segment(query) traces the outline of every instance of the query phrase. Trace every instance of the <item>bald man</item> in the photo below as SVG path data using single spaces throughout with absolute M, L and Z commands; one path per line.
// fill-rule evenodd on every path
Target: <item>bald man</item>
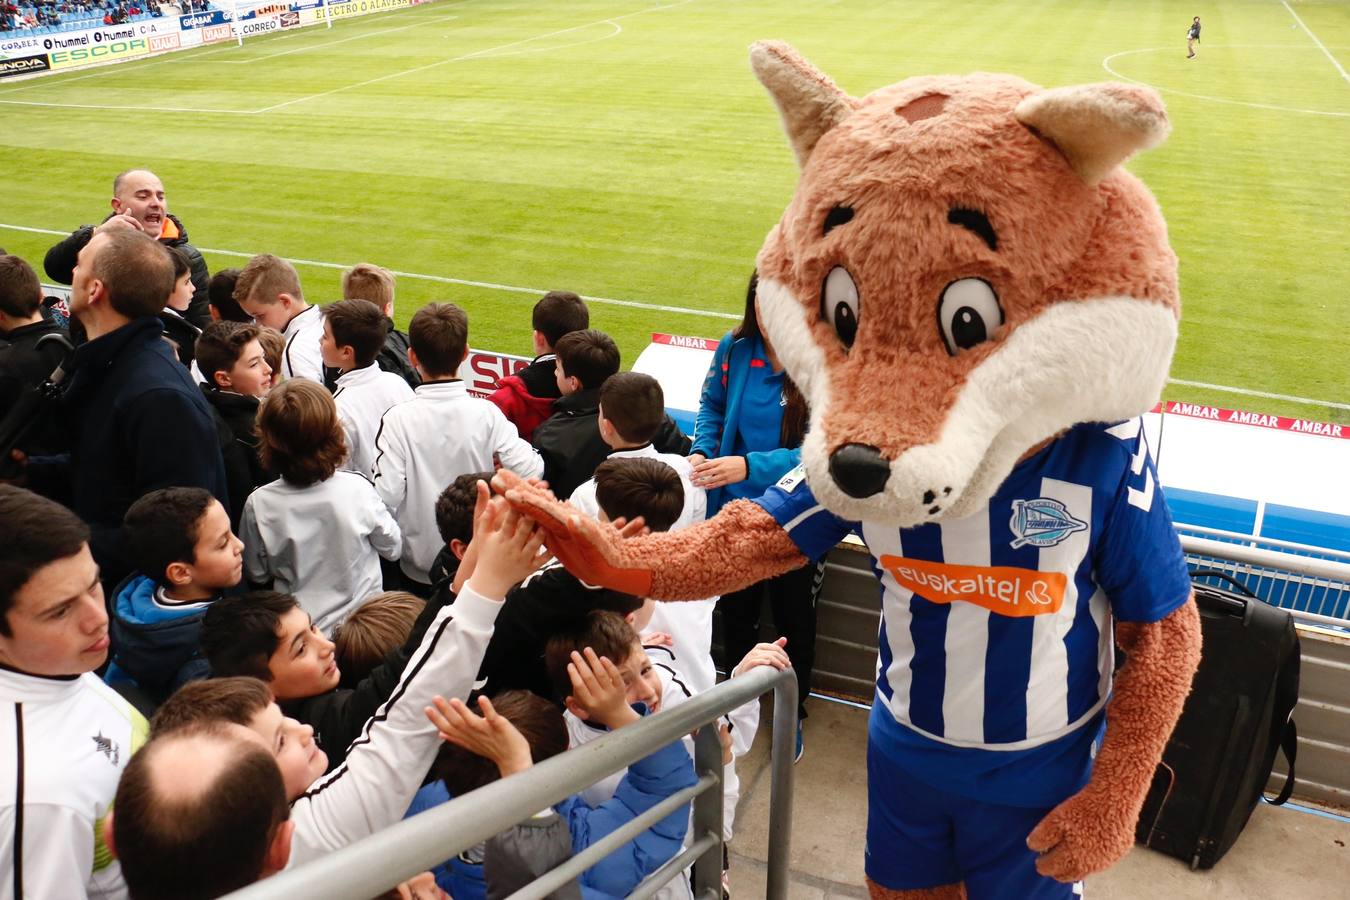
M 235 724 L 216 722 L 188 726 L 151 739 L 128 763 L 118 786 L 112 812 L 105 821 L 105 841 L 119 862 L 132 900 L 219 897 L 284 869 L 289 858 L 293 828 L 280 770 L 271 754 L 248 728 Z
M 184 317 L 199 328 L 205 328 L 210 322 L 208 298 L 209 271 L 200 251 L 188 241 L 186 229 L 177 217 L 169 213 L 164 186 L 155 174 L 147 170 L 135 169 L 122 172 L 114 180 L 110 214 L 99 226 L 85 225 L 49 249 L 44 260 L 44 267 L 48 276 L 58 283 L 71 285 L 78 254 L 94 234 L 120 230 L 138 231 L 158 240 L 167 246 L 176 247 L 187 255 L 191 271 L 191 279 L 195 292 Z

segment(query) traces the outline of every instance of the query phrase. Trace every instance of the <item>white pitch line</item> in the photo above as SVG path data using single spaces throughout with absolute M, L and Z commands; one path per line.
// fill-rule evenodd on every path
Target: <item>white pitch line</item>
M 55 108 L 68 108 L 102 110 L 157 111 L 162 112 L 236 114 L 249 115 L 254 113 L 246 110 L 230 110 L 193 107 L 184 108 L 174 107 L 146 106 L 113 105 L 103 104 L 78 104 L 15 100 L 0 100 L 2 104 Z
M 656 6 L 617 16 L 530 37 L 494 47 L 468 53 L 349 85 L 341 86 L 322 92 L 297 98 L 252 111 L 255 114 L 263 114 L 297 104 L 333 95 L 338 93 L 379 83 L 392 79 L 436 68 L 448 64 L 480 57 L 523 44 L 622 19 L 686 5 L 693 0 L 681 0 L 681 2 Z
M 418 21 L 396 27 L 361 33 L 347 38 L 299 47 L 274 53 L 241 60 L 214 60 L 218 62 L 233 65 L 250 65 L 256 62 L 294 54 L 307 52 L 349 42 L 436 23 L 458 19 L 459 15 L 452 15 Z
M 612 298 L 582 295 L 586 301 L 600 304 L 699 317 L 725 319 L 739 321 L 743 316 L 737 314 Z M 420 273 L 390 270 L 395 276 L 409 279 L 492 290 L 510 293 L 529 294 L 538 297 L 547 293 L 547 289 L 504 284 Z M 342 270 L 350 269 L 354 263 L 338 263 L 286 257 L 293 264 L 325 269 Z M 0 228 L 21 232 L 59 236 L 66 236 L 70 232 L 0 223 Z M 256 253 L 200 247 L 201 252 L 248 259 Z
M 1308 36 L 1331 62 L 1343 79 L 1350 83 L 1350 75 L 1341 64 L 1309 28 L 1285 0 L 1281 0 L 1284 7 Z
M 1180 379 L 1168 379 L 1170 384 L 1211 390 L 1242 395 L 1294 402 L 1302 404 L 1324 406 L 1344 410 L 1350 410 L 1350 403 L 1343 403 L 1305 398 L 1294 396 L 1212 384 Z

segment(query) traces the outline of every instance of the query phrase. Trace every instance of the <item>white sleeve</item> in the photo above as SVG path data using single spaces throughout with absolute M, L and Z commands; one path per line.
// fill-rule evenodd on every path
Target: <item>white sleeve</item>
M 0 850 L 3 854 L 3 863 L 0 867 L 5 883 L 0 886 L 0 896 L 12 897 L 15 821 L 16 813 L 23 815 L 23 900 L 66 900 L 87 898 L 94 860 L 93 823 L 68 806 L 41 803 L 20 807 L 6 806 L 0 816 Z M 109 896 L 125 897 L 125 889 L 119 878 L 116 891 Z
M 256 492 L 247 498 L 240 521 L 239 537 L 243 544 L 243 558 L 245 575 L 248 581 L 258 584 L 264 583 L 270 579 L 270 574 L 267 553 L 257 521 L 257 517 L 255 509 L 257 496 Z
M 368 473 L 361 472 L 358 465 L 358 459 L 361 455 L 360 440 L 360 431 L 352 417 L 349 410 L 344 410 L 343 406 L 338 405 L 338 418 L 344 433 L 348 452 L 341 466 L 345 470 L 355 472 L 366 477 Z
M 287 377 L 303 377 L 323 385 L 323 366 L 318 334 L 307 328 L 302 328 L 286 343 L 283 355 L 283 374 Z
M 484 598 L 466 586 L 453 604 L 437 614 L 390 697 L 367 722 L 360 736 L 353 742 L 344 763 L 316 782 L 292 805 L 292 819 L 296 825 L 289 866 L 295 866 L 344 847 L 401 820 L 435 757 L 440 743 L 439 734 L 422 712 L 436 695 L 466 699 L 472 689 L 502 603 Z
M 375 444 L 376 457 L 373 475 L 373 483 L 382 501 L 391 514 L 396 513 L 405 500 L 407 484 L 406 455 L 403 443 L 399 438 L 398 429 L 386 414 L 382 418 Z
M 726 717 L 731 725 L 731 732 L 733 757 L 738 759 L 748 753 L 755 740 L 760 720 L 760 705 L 759 698 L 755 698 L 729 712 Z
M 584 482 L 575 489 L 566 502 L 584 514 L 592 518 L 599 518 L 600 507 L 596 495 L 596 485 L 593 477 Z
M 538 477 L 542 475 L 544 467 L 543 459 L 537 450 L 529 443 L 520 438 L 518 430 L 495 405 L 489 404 L 492 421 L 492 435 L 493 447 L 503 467 L 524 478 Z
M 372 546 L 386 560 L 395 561 L 400 558 L 402 546 L 402 534 L 399 526 L 375 489 L 363 477 L 362 479 L 373 520 L 369 539 Z

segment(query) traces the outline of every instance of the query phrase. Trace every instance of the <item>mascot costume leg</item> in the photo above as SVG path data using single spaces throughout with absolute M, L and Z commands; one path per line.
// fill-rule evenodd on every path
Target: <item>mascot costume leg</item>
M 1151 777 L 1188 692 L 1200 652 L 1199 620 L 1180 546 L 1163 500 L 1140 418 L 1162 392 L 1176 338 L 1179 306 L 1175 259 L 1159 209 L 1146 188 L 1119 164 L 1164 139 L 1169 128 L 1161 100 L 1148 88 L 1110 83 L 1046 90 L 1009 76 L 917 77 L 856 100 L 781 42 L 753 46 L 752 68 L 777 104 L 802 172 L 796 194 L 758 255 L 760 321 L 812 413 L 800 467 L 758 500 L 731 502 L 717 517 L 686 531 L 625 539 L 504 471 L 493 484 L 548 529 L 550 549 L 584 581 L 666 601 L 725 594 L 821 557 L 849 532 L 866 541 L 883 593 L 877 690 L 869 727 L 869 811 L 866 872 L 874 898 L 1071 898 L 1083 877 L 1111 866 L 1127 852 Z M 1114 673 L 1115 645 L 1127 655 Z

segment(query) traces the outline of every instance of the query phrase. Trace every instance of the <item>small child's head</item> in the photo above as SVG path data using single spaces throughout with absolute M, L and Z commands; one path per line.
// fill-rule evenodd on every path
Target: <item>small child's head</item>
M 42 304 L 43 298 L 41 283 L 38 276 L 31 266 L 21 256 L 0 254 L 0 313 L 16 320 L 27 320 L 37 314 Z
M 392 318 L 394 307 L 395 278 L 388 270 L 370 263 L 360 263 L 344 273 L 341 282 L 343 299 L 363 299 L 374 303 L 385 317 Z
M 221 320 L 213 323 L 203 330 L 196 343 L 196 360 L 202 376 L 211 388 L 259 398 L 265 397 L 272 385 L 272 369 L 268 363 L 260 340 L 261 330 L 259 326 L 228 320 Z
M 267 682 L 277 701 L 285 701 L 316 696 L 337 687 L 341 674 L 334 656 L 334 646 L 313 623 L 294 596 L 272 591 L 254 591 L 239 596 L 225 597 L 211 604 L 203 618 L 200 635 L 201 648 L 216 676 L 248 676 Z
M 411 593 L 396 591 L 389 591 L 372 596 L 351 612 L 334 632 L 335 657 L 344 682 L 353 686 L 369 675 L 387 656 L 406 642 L 416 620 L 425 607 L 425 602 Z
M 323 307 L 324 328 L 320 346 L 324 365 L 346 372 L 371 365 L 384 344 L 388 329 L 388 323 L 380 309 L 375 303 L 364 299 L 345 299 Z
M 157 709 L 149 724 L 151 737 L 204 723 L 225 722 L 241 725 L 253 731 L 272 752 L 281 771 L 288 800 L 296 799 L 327 770 L 327 755 L 313 740 L 313 728 L 283 715 L 266 683 L 253 677 L 214 677 L 209 679 L 193 681 L 180 688 Z
M 477 482 L 482 481 L 491 482 L 493 472 L 464 474 L 458 477 L 439 495 L 435 507 L 435 516 L 438 530 L 443 542 L 457 558 L 462 559 L 473 534 L 473 517 L 477 496 Z
M 409 326 L 410 360 L 425 380 L 442 380 L 456 378 L 460 366 L 468 353 L 468 321 L 466 313 L 454 303 L 429 303 L 414 314 Z
M 217 271 L 208 282 L 208 310 L 213 321 L 232 321 L 244 323 L 253 323 L 252 317 L 241 308 L 233 296 L 241 270 L 234 268 Z
M 659 383 L 649 375 L 630 371 L 615 374 L 605 381 L 600 389 L 598 426 L 602 438 L 611 448 L 618 449 L 637 447 L 652 442 L 665 420 L 664 395 Z
M 545 649 L 545 664 L 557 696 L 562 697 L 568 709 L 584 721 L 590 714 L 573 698 L 571 680 L 567 668 L 573 652 L 580 652 L 589 647 L 599 656 L 608 658 L 620 670 L 627 688 L 626 698 L 630 704 L 643 702 L 652 713 L 659 711 L 663 693 L 663 686 L 641 643 L 638 633 L 623 615 L 605 610 L 592 610 L 576 627 L 558 632 L 549 639 Z
M 265 326 L 259 325 L 260 331 L 258 338 L 268 365 L 272 371 L 271 387 L 274 387 L 282 381 L 282 361 L 285 348 L 285 337 L 279 330 Z
M 263 466 L 293 484 L 304 487 L 327 480 L 333 475 L 347 456 L 346 440 L 332 395 L 321 385 L 308 379 L 296 378 L 282 383 L 270 391 L 259 409 L 257 424 L 259 435 L 259 456 Z
M 191 268 L 187 255 L 178 247 L 166 247 L 173 261 L 174 273 L 174 287 L 165 306 L 181 313 L 187 310 L 195 293 L 195 287 L 191 280 Z
M 504 692 L 492 698 L 492 704 L 497 713 L 510 722 L 529 743 L 532 762 L 537 763 L 566 751 L 569 744 L 567 728 L 561 712 L 555 705 L 530 692 L 517 690 Z M 451 796 L 456 798 L 500 779 L 499 771 L 495 762 L 457 745 L 444 743 L 432 768 L 433 776 L 442 780 Z
M 211 493 L 201 488 L 176 487 L 155 490 L 139 498 L 126 512 L 123 522 L 123 537 L 131 561 L 138 571 L 164 585 L 175 599 L 204 599 L 239 583 L 242 576 L 242 543 L 232 532 L 228 515 Z
M 679 518 L 684 508 L 684 489 L 678 473 L 670 466 L 656 459 L 628 457 L 607 460 L 598 466 L 593 476 L 596 487 L 596 499 L 606 520 L 611 521 L 621 517 L 631 520 L 641 515 L 652 532 L 667 531 Z
M 587 305 L 577 294 L 567 291 L 550 291 L 534 305 L 532 316 L 534 345 L 537 355 L 552 351 L 561 337 L 571 332 L 587 329 L 589 325 L 589 311 Z
M 556 357 L 555 367 L 557 384 L 562 395 L 566 396 L 585 389 L 599 389 L 606 379 L 618 372 L 620 364 L 620 355 L 616 344 L 608 335 L 597 330 L 589 329 L 567 333 L 554 346 Z
M 260 254 L 251 258 L 241 271 L 236 281 L 233 297 L 237 304 L 259 324 L 282 331 L 291 320 L 309 307 L 303 299 L 298 274 L 290 262 L 271 254 Z

